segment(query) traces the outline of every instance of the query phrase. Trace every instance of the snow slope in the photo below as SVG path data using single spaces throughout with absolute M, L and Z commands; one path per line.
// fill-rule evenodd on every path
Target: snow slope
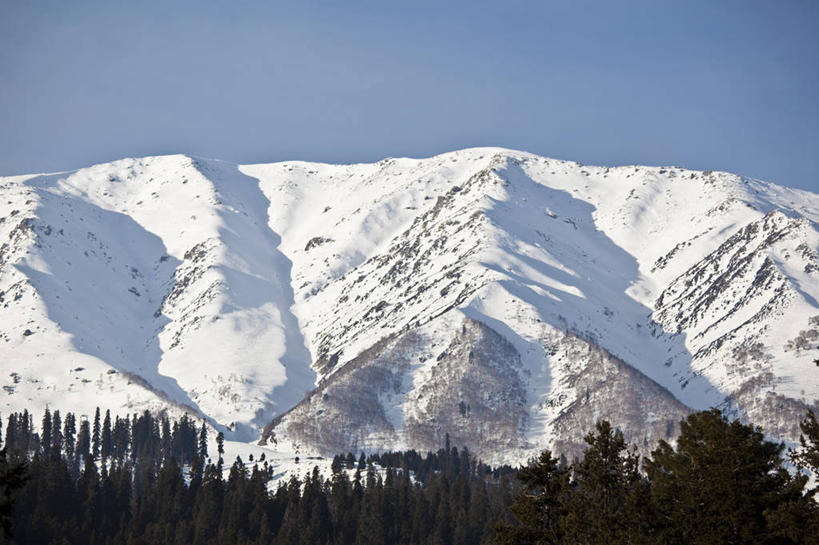
M 332 165 L 296 162 L 241 166 L 182 156 L 129 159 L 68 173 L 0 179 L 0 355 L 8 372 L 2 400 L 7 409 L 48 405 L 89 412 L 98 404 L 126 413 L 144 408 L 193 411 L 241 442 L 262 438 L 271 449 L 327 455 L 359 449 L 438 448 L 447 432 L 489 460 L 518 460 L 545 446 L 576 453 L 582 433 L 603 416 L 625 429 L 630 440 L 644 446 L 675 433 L 677 420 L 688 411 L 715 405 L 759 423 L 773 436 L 794 439 L 798 418 L 819 400 L 819 370 L 814 362 L 819 334 L 817 264 L 819 196 L 725 173 L 697 172 L 671 167 L 591 167 L 498 148 L 476 148 L 423 159 L 387 159 L 371 165 Z

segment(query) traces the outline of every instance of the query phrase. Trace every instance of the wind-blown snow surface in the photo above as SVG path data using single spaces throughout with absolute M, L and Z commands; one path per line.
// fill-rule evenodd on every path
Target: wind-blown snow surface
M 447 433 L 491 461 L 516 461 L 547 445 L 572 454 L 596 418 L 609 417 L 632 441 L 645 446 L 674 434 L 677 422 L 687 411 L 715 405 L 763 425 L 772 436 L 794 439 L 799 417 L 819 400 L 819 369 L 814 363 L 819 332 L 818 196 L 728 174 L 648 167 L 590 167 L 508 150 L 482 147 L 424 159 L 390 159 L 368 165 L 332 165 L 295 162 L 242 166 L 181 156 L 129 159 L 64 174 L 0 178 L 0 355 L 8 372 L 2 396 L 6 409 L 48 405 L 88 413 L 98 404 L 121 413 L 149 408 L 193 411 L 240 440 L 262 439 L 271 449 L 326 454 L 364 449 L 438 447 Z

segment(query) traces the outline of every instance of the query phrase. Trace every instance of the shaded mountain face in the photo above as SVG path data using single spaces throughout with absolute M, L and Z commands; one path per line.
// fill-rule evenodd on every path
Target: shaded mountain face
M 0 352 L 7 370 L 2 398 L 5 409 L 61 407 L 90 415 L 97 404 L 122 413 L 146 409 L 194 412 L 238 439 L 318 454 L 393 448 L 437 449 L 447 437 L 491 462 L 520 461 L 547 446 L 570 456 L 580 451 L 583 433 L 599 418 L 608 418 L 642 449 L 675 434 L 678 420 L 691 410 L 716 406 L 762 425 L 771 436 L 795 440 L 800 416 L 819 401 L 819 277 L 818 196 L 728 174 L 648 167 L 590 167 L 502 149 L 480 147 L 425 159 L 390 159 L 368 165 L 331 165 L 296 162 L 242 166 L 181 156 L 129 159 L 64 174 L 0 178 Z

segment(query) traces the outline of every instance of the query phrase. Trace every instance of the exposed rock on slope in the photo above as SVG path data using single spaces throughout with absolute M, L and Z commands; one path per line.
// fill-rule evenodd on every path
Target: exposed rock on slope
M 319 386 L 304 402 L 272 423 L 265 431 L 263 441 L 277 441 L 277 432 L 290 440 L 317 448 L 325 455 L 352 450 L 382 448 L 386 445 L 401 445 L 407 448 L 437 450 L 449 433 L 453 444 L 468 445 L 480 452 L 488 453 L 518 450 L 524 446 L 523 437 L 526 427 L 526 387 L 519 373 L 520 357 L 512 345 L 496 332 L 480 322 L 466 318 L 439 352 L 428 352 L 435 334 L 428 328 L 413 329 L 395 338 L 385 339 L 360 355 Z
M 129 159 L 65 174 L 0 178 L 0 353 L 10 374 L 3 399 L 7 408 L 48 405 L 90 413 L 98 403 L 119 411 L 173 407 L 196 412 L 239 439 L 258 439 L 310 453 L 389 448 L 438 448 L 446 434 L 492 461 L 517 461 L 548 445 L 570 456 L 579 450 L 582 433 L 598 418 L 608 417 L 642 448 L 675 433 L 677 420 L 689 410 L 716 405 L 762 424 L 772 435 L 793 440 L 799 416 L 819 400 L 819 309 L 818 196 L 728 174 L 648 167 L 590 167 L 503 149 L 462 150 L 427 159 L 389 159 L 370 165 L 330 165 L 295 162 L 242 166 L 181 156 Z

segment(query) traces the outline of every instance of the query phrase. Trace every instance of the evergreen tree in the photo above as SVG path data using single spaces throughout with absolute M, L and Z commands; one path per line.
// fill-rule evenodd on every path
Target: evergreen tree
M 437 507 L 434 519 L 433 538 L 433 542 L 440 545 L 450 545 L 453 539 L 452 516 L 449 493 L 449 482 L 446 475 L 442 475 L 438 484 Z
M 801 451 L 792 453 L 791 459 L 798 467 L 810 469 L 815 475 L 819 476 L 819 424 L 813 411 L 809 410 L 806 416 L 800 423 L 801 435 L 800 434 Z M 817 489 L 813 489 L 813 493 L 816 493 Z
M 803 543 L 807 545 L 819 545 L 819 505 L 816 497 L 819 487 L 815 486 L 811 488 L 804 489 L 802 497 L 779 502 L 776 508 L 766 514 L 767 521 L 774 534 L 793 543 Z M 802 470 L 809 469 L 815 477 L 819 475 L 819 425 L 813 411 L 809 411 L 805 418 L 799 423 L 802 433 L 800 437 L 801 450 L 797 452 L 792 451 L 790 458 L 799 470 L 799 475 L 793 477 L 794 487 L 803 487 L 808 481 L 808 475 L 804 474 Z
M 216 440 L 217 444 L 218 462 L 219 467 L 221 468 L 223 462 L 224 446 L 224 434 L 220 431 L 217 435 Z
M 161 434 L 160 445 L 159 449 L 161 458 L 166 459 L 173 455 L 173 435 L 171 425 L 168 419 L 163 417 L 160 424 Z M 149 439 L 155 435 L 154 427 L 156 426 L 156 420 L 151 418 L 150 427 L 151 434 L 150 432 Z
M 207 460 L 208 455 L 207 438 L 207 428 L 204 419 L 202 422 L 198 440 L 198 456 L 202 461 Z
M 739 420 L 729 422 L 717 409 L 692 414 L 681 423 L 681 432 L 675 449 L 663 440 L 644 466 L 652 484 L 651 496 L 659 515 L 660 542 L 672 544 L 705 544 L 786 543 L 777 534 L 782 530 L 769 527 L 766 513 L 787 502 L 800 502 L 802 483 L 793 479 L 783 466 L 781 456 L 783 445 L 766 441 L 760 429 L 742 424 Z
M 63 433 L 64 450 L 67 456 L 73 458 L 76 446 L 76 435 L 77 431 L 76 426 L 76 419 L 73 413 L 69 412 L 65 417 Z
M 173 421 L 146 413 L 123 419 L 113 414 L 112 452 L 101 465 L 91 457 L 91 422 L 83 419 L 75 442 L 72 438 L 73 413 L 65 414 L 63 422 L 55 410 L 51 415 L 50 451 L 44 451 L 27 412 L 9 414 L 4 450 L 0 451 L 0 483 L 17 492 L 0 494 L 1 532 L 14 527 L 16 543 L 154 544 L 293 544 L 414 543 L 456 545 L 498 543 L 542 544 L 743 543 L 819 545 L 819 511 L 804 473 L 789 474 L 782 468 L 781 446 L 766 442 L 757 429 L 722 419 L 718 412 L 698 413 L 683 423 L 683 433 L 675 449 L 663 443 L 646 464 L 646 477 L 637 472 L 638 458 L 626 448 L 622 435 L 602 421 L 588 437 L 584 457 L 569 467 L 547 451 L 517 472 L 519 489 L 510 467 L 491 468 L 474 460 L 466 449 L 451 447 L 421 456 L 416 451 L 375 453 L 363 459 L 352 484 L 344 468 L 345 456 L 336 457 L 331 481 L 324 481 L 316 467 L 303 482 L 294 474 L 272 494 L 268 490 L 275 469 L 261 459 L 250 469 L 238 458 L 223 481 L 222 464 L 206 463 L 199 454 L 199 427 L 188 417 Z M 809 414 L 802 423 L 803 448 L 792 456 L 802 466 L 810 469 L 817 443 L 815 418 Z M 8 464 L 28 459 L 28 481 L 18 487 Z M 492 521 L 501 520 L 495 537 Z
M 10 450 L 15 450 L 17 446 L 16 438 L 17 420 L 17 413 L 11 413 L 8 417 L 8 422 L 6 428 L 5 447 Z
M 335 474 L 343 470 L 344 464 L 344 457 L 341 455 L 336 455 L 333 459 L 331 466 L 331 473 Z
M 566 515 L 565 496 L 569 488 L 569 471 L 565 468 L 561 468 L 558 460 L 552 457 L 551 451 L 542 451 L 537 459 L 530 460 L 529 464 L 518 471 L 517 478 L 523 485 L 510 509 L 518 524 L 500 523 L 496 529 L 499 544 L 508 545 L 521 544 L 519 545 L 537 544 L 548 545 L 565 543 L 561 524 Z
M 80 424 L 80 429 L 77 440 L 76 449 L 76 457 L 84 459 L 90 457 L 91 440 L 90 426 L 88 420 L 82 420 Z
M 0 452 L 0 543 L 12 537 L 12 511 L 14 507 L 15 499 L 15 494 L 25 483 L 28 477 L 26 464 L 24 460 L 18 460 L 15 456 L 10 455 L 7 448 L 3 448 Z
M 130 416 L 123 419 L 116 415 L 112 432 L 112 450 L 111 455 L 118 460 L 122 460 L 127 456 L 129 445 L 131 435 L 130 424 Z
M 601 421 L 596 424 L 596 432 L 586 436 L 585 440 L 588 445 L 581 460 L 573 467 L 572 489 L 565 502 L 567 512 L 562 523 L 569 543 L 621 544 L 654 543 L 653 537 L 646 535 L 650 523 L 647 519 L 649 515 L 648 511 L 640 512 L 639 507 L 647 505 L 629 500 L 647 490 L 639 473 L 639 456 L 628 451 L 622 432 L 613 429 L 609 422 Z M 630 506 L 634 511 L 628 512 Z
M 18 432 L 21 438 L 21 442 L 19 446 L 20 450 L 28 450 L 30 453 L 38 450 L 40 446 L 39 439 L 37 435 L 33 433 L 33 414 L 32 416 L 26 408 L 18 421 Z
M 63 445 L 62 422 L 60 412 L 59 410 L 55 410 L 52 416 L 52 422 L 51 431 L 52 435 L 51 444 L 51 451 L 54 455 L 59 457 L 62 451 Z
M 99 458 L 100 452 L 100 435 L 101 431 L 100 414 L 100 410 L 98 406 L 96 410 L 93 424 L 91 440 L 91 453 L 93 458 L 95 459 Z
M 102 459 L 106 459 L 110 457 L 113 449 L 112 436 L 112 426 L 110 410 L 106 410 L 100 436 L 100 444 L 99 453 Z
M 41 442 L 42 452 L 46 454 L 50 453 L 52 444 L 52 418 L 49 409 L 46 407 L 42 421 L 41 432 Z

